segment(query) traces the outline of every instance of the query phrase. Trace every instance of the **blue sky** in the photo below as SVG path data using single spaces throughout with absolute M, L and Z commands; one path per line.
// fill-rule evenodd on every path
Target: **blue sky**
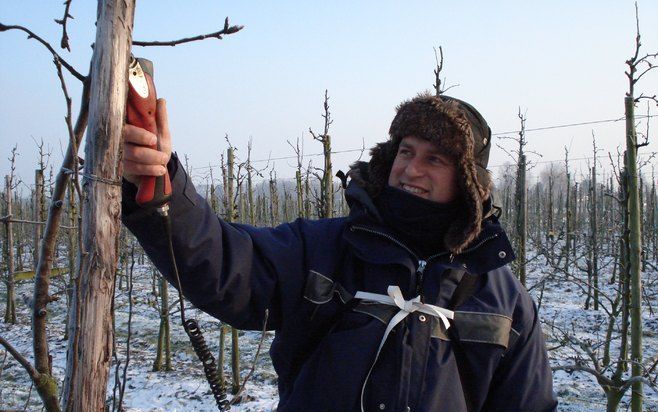
M 221 41 L 211 40 L 170 48 L 135 48 L 134 54 L 154 60 L 158 95 L 167 98 L 175 150 L 189 156 L 195 178 L 202 178 L 227 147 L 223 137 L 228 134 L 240 157 L 245 157 L 248 138 L 253 138 L 253 160 L 294 155 L 286 141 L 303 138 L 307 155 L 322 151 L 320 145 L 312 140 L 307 128 L 321 130 L 323 91 L 328 88 L 333 122 L 331 132 L 335 151 L 370 147 L 385 138 L 397 103 L 433 86 L 434 48 L 442 45 L 445 57 L 444 74 L 448 85 L 458 85 L 447 93 L 469 101 L 481 111 L 495 133 L 518 130 L 518 108 L 527 113 L 527 128 L 618 118 L 623 115 L 623 97 L 627 87 L 624 62 L 634 51 L 635 21 L 633 1 L 481 1 L 459 2 L 437 1 L 340 1 L 326 2 L 276 1 L 196 1 L 192 2 L 141 0 L 137 5 L 134 33 L 135 40 L 169 40 L 218 30 L 228 15 L 232 24 L 245 25 L 244 30 Z M 0 174 L 8 173 L 7 154 L 16 143 L 20 154 L 16 170 L 23 180 L 31 182 L 36 162 L 36 140 L 43 140 L 52 153 L 51 164 L 58 168 L 67 139 L 63 98 L 49 52 L 20 32 L 0 32 Z M 593 130 L 603 154 L 624 146 L 623 121 L 529 133 L 527 149 L 543 154 L 539 161 L 563 160 L 565 145 L 574 158 L 590 156 Z M 63 16 L 62 2 L 27 0 L 0 4 L 0 23 L 24 25 L 57 46 L 61 28 L 52 20 Z M 95 30 L 96 2 L 74 0 L 70 9 L 75 18 L 69 22 L 72 52 L 58 51 L 81 72 L 87 72 Z M 658 51 L 658 1 L 638 1 L 645 54 Z M 274 161 L 279 177 L 293 176 L 294 159 Z M 658 72 L 643 79 L 638 91 L 658 93 Z M 494 148 L 490 162 L 494 172 L 509 159 L 502 149 Z M 343 169 L 360 154 L 348 153 L 334 156 L 334 169 Z M 81 86 L 70 75 L 68 82 L 76 113 Z M 572 162 L 575 168 L 585 174 L 587 162 Z M 656 137 L 645 152 L 658 151 Z M 511 150 L 514 143 L 500 139 L 498 143 Z M 321 165 L 321 157 L 308 157 L 316 165 Z M 644 103 L 637 111 L 647 112 Z

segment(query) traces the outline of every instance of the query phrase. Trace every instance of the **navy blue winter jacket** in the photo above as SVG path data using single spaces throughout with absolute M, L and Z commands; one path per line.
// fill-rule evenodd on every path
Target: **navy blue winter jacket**
M 536 308 L 531 298 L 505 265 L 514 258 L 509 242 L 496 217 L 489 217 L 479 238 L 462 254 L 439 253 L 422 261 L 378 220 L 377 212 L 365 191 L 352 182 L 345 193 L 351 205 L 350 217 L 315 220 L 299 220 L 272 228 L 257 228 L 239 224 L 228 224 L 217 217 L 179 165 L 173 176 L 173 196 L 170 206 L 175 250 L 185 296 L 198 308 L 240 329 L 262 329 L 265 311 L 269 310 L 268 328 L 277 331 L 269 353 L 279 378 L 279 411 L 359 411 L 362 403 L 365 411 L 555 411 L 557 403 L 552 388 L 552 378 Z M 423 302 L 446 308 L 463 272 L 453 269 L 462 269 L 478 276 L 477 290 L 458 308 L 449 334 L 436 317 L 413 312 L 394 328 L 375 363 L 375 356 L 390 318 L 398 312 L 398 308 L 354 299 L 357 290 L 386 295 L 388 286 L 398 285 L 407 301 L 420 294 Z M 159 218 L 135 207 L 133 187 L 124 186 L 123 219 L 163 275 L 172 281 L 164 233 Z

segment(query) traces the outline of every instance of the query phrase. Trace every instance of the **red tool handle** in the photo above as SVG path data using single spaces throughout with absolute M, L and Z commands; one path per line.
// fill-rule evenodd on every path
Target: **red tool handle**
M 160 149 L 160 144 L 156 120 L 156 105 L 157 97 L 153 80 L 152 75 L 145 70 L 144 73 L 148 86 L 148 95 L 142 98 L 129 81 L 129 87 L 127 105 L 127 123 L 147 130 L 158 136 L 158 142 L 154 145 L 149 147 L 153 149 Z M 158 207 L 163 205 L 168 202 L 172 195 L 171 182 L 167 171 L 163 176 L 141 176 L 136 197 L 136 202 L 143 207 Z

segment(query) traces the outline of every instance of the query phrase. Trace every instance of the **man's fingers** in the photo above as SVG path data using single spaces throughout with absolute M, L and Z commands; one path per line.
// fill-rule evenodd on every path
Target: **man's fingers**
M 124 171 L 124 175 L 137 176 L 159 176 L 164 175 L 167 170 L 165 166 L 161 165 L 152 165 L 135 162 L 128 160 L 124 159 L 123 163 Z
M 123 130 L 123 166 L 124 178 L 133 183 L 139 184 L 139 176 L 160 176 L 165 174 L 167 170 L 166 166 L 171 156 L 171 141 L 168 122 L 166 103 L 165 99 L 158 99 L 156 110 L 156 121 L 158 129 L 158 136 L 144 129 L 129 124 L 125 124 Z M 157 148 L 152 148 L 157 144 Z
M 131 161 L 148 165 L 166 165 L 170 157 L 164 152 L 145 146 L 126 143 L 124 146 L 124 159 Z
M 125 124 L 123 130 L 124 142 L 144 146 L 151 146 L 156 144 L 157 140 L 156 136 L 152 133 L 146 130 L 129 124 Z

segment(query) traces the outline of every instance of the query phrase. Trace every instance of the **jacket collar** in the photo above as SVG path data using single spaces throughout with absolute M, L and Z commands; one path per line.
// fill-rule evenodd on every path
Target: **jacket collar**
M 350 209 L 349 230 L 345 232 L 345 240 L 352 245 L 354 251 L 362 259 L 371 263 L 384 264 L 399 263 L 412 269 L 417 266 L 420 259 L 410 248 L 397 238 L 388 225 L 382 221 L 381 217 L 368 193 L 360 186 L 354 182 L 350 182 L 345 193 Z M 479 235 L 458 255 L 453 255 L 448 252 L 438 252 L 427 260 L 441 261 L 448 267 L 460 267 L 466 269 L 469 273 L 480 274 L 502 267 L 515 259 L 513 249 L 505 232 L 495 215 L 491 215 L 483 223 L 483 228 Z

